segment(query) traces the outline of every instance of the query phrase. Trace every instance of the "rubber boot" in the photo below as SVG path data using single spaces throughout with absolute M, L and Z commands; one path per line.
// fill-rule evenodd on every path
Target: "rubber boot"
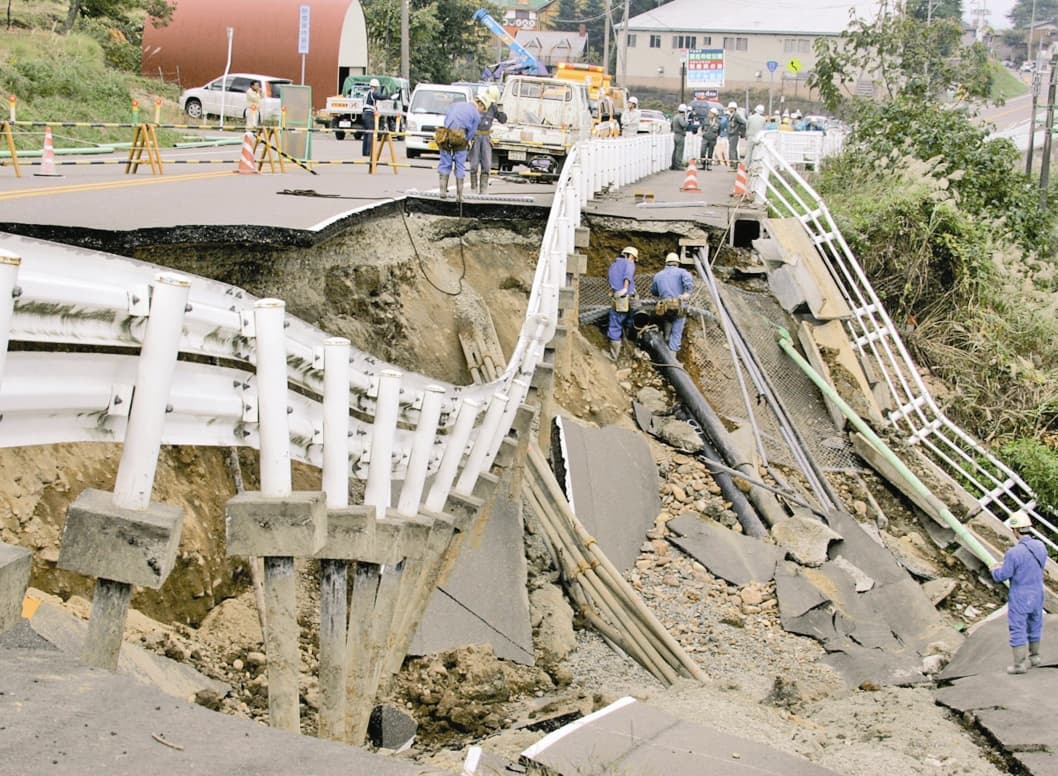
M 610 340 L 610 356 L 611 360 L 616 362 L 621 350 L 622 343 L 621 340 Z
M 489 174 L 483 172 L 480 176 L 480 186 L 478 192 L 483 195 L 488 193 Z
M 470 189 L 472 193 L 476 192 L 478 189 L 478 172 L 472 172 L 469 174 L 470 178 Z
M 1008 674 L 1023 674 L 1027 672 L 1029 664 L 1028 647 L 1024 645 L 1020 646 L 1012 647 L 1013 657 L 1013 665 L 1008 666 L 1006 670 Z
M 464 179 L 456 178 L 456 201 L 461 203 L 463 199 L 463 195 Z
M 1029 658 L 1030 667 L 1037 667 L 1041 665 L 1041 660 L 1039 652 L 1040 648 L 1040 642 L 1030 642 L 1028 646 Z
M 440 198 L 446 199 L 448 195 L 449 174 L 439 174 L 439 184 Z

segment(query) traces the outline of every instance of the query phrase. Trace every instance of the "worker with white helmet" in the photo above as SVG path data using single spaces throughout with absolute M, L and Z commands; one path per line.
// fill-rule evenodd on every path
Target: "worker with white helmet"
M 622 249 L 620 255 L 614 259 L 608 270 L 608 280 L 611 291 L 611 306 L 606 334 L 610 344 L 610 358 L 616 362 L 620 352 L 625 329 L 631 317 L 632 300 L 635 296 L 635 266 L 638 256 L 638 250 L 634 247 L 630 246 Z
M 689 272 L 679 266 L 680 262 L 678 255 L 673 252 L 666 255 L 665 268 L 654 275 L 651 286 L 651 293 L 656 297 L 655 315 L 661 326 L 670 351 L 674 358 L 681 346 L 686 314 L 685 307 L 693 287 L 693 279 Z
M 746 122 L 746 135 L 747 141 L 745 157 L 745 164 L 748 170 L 751 163 L 755 144 L 760 140 L 759 136 L 764 130 L 766 122 L 763 105 L 757 105 L 752 113 L 748 118 Z
M 639 130 L 641 115 L 638 98 L 633 96 L 628 98 L 627 104 L 621 116 L 622 136 L 636 136 Z
M 687 105 L 681 103 L 677 109 L 677 113 L 672 122 L 672 129 L 674 136 L 674 147 L 670 165 L 670 169 L 675 170 L 682 170 L 684 167 L 684 154 L 686 135 L 690 129 L 690 122 Z
M 375 120 L 376 104 L 379 98 L 380 82 L 376 77 L 369 80 L 369 90 L 364 98 L 361 119 L 363 129 L 362 136 L 362 156 L 370 157 L 375 136 Z
M 504 125 L 508 117 L 501 109 L 497 101 L 500 95 L 498 88 L 494 85 L 478 89 L 477 99 L 485 108 L 470 146 L 468 157 L 468 168 L 471 188 L 471 192 L 487 193 L 492 161 L 491 129 L 495 120 Z
M 456 200 L 462 203 L 468 151 L 488 102 L 488 95 L 479 93 L 472 101 L 455 102 L 448 108 L 442 126 L 435 131 L 435 140 L 439 149 L 439 192 L 442 199 L 446 199 L 450 176 L 454 170 L 456 181 Z
M 747 123 L 736 102 L 730 101 L 727 108 L 728 124 L 728 157 L 731 170 L 737 170 L 739 159 L 739 143 L 747 134 Z
M 1042 541 L 1032 535 L 1030 518 L 1023 510 L 1017 510 L 1003 523 L 1014 532 L 1017 543 L 1005 553 L 1002 563 L 994 565 L 990 570 L 992 578 L 997 582 L 1009 581 L 1010 585 L 1008 596 L 1008 621 L 1009 643 L 1013 652 L 1013 665 L 1007 668 L 1007 674 L 1024 674 L 1030 666 L 1039 666 L 1041 660 L 1039 651 L 1043 624 L 1043 606 L 1044 600 L 1043 577 L 1048 555 L 1047 550 Z

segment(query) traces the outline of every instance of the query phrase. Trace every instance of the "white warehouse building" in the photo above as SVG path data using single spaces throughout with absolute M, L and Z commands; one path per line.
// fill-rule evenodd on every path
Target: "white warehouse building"
M 806 81 L 815 64 L 814 42 L 821 37 L 837 38 L 848 26 L 853 12 L 860 19 L 871 20 L 877 15 L 877 2 L 873 0 L 746 0 L 728 3 L 705 3 L 700 0 L 675 0 L 629 19 L 627 37 L 618 41 L 627 45 L 617 51 L 617 77 L 630 87 L 649 87 L 679 91 L 685 68 L 695 69 L 697 61 L 693 54 L 688 63 L 688 50 L 723 50 L 723 82 L 718 91 L 734 92 L 750 87 L 774 87 L 775 92 L 807 94 Z M 704 74 L 698 73 L 688 91 L 703 83 Z M 722 60 L 713 58 L 713 68 Z

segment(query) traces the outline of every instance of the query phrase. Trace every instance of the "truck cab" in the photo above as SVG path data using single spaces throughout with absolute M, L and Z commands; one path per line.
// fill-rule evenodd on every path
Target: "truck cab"
M 409 103 L 409 85 L 406 79 L 388 76 L 351 74 L 344 80 L 340 94 L 326 98 L 326 106 L 318 111 L 316 122 L 333 128 L 336 140 L 343 140 L 348 132 L 359 138 L 365 94 L 369 91 L 371 79 L 378 79 L 380 83 L 380 96 L 376 104 L 376 111 L 380 117 L 384 117 L 388 131 L 400 132 L 403 126 L 403 117 Z
M 474 97 L 478 86 L 471 84 L 454 84 L 450 85 L 419 83 L 412 94 L 407 116 L 405 146 L 407 158 L 412 159 L 420 156 L 424 153 L 439 153 L 438 148 L 433 139 L 435 130 L 443 124 L 446 113 L 451 106 L 459 102 L 470 102 Z
M 515 166 L 524 165 L 537 174 L 557 175 L 564 163 L 570 149 L 575 143 L 591 137 L 593 124 L 585 84 L 552 78 L 513 76 L 506 81 L 501 98 L 501 105 L 508 118 L 507 124 L 493 124 L 491 136 L 494 155 L 501 171 L 512 170 Z

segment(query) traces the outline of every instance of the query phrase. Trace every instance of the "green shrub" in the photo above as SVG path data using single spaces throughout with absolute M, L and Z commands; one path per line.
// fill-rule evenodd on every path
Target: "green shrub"
M 1036 494 L 1040 503 L 1053 512 L 1058 506 L 1058 451 L 1051 447 L 1033 438 L 1020 438 L 1001 447 L 1001 456 L 1004 461 L 1019 473 L 1026 483 Z

